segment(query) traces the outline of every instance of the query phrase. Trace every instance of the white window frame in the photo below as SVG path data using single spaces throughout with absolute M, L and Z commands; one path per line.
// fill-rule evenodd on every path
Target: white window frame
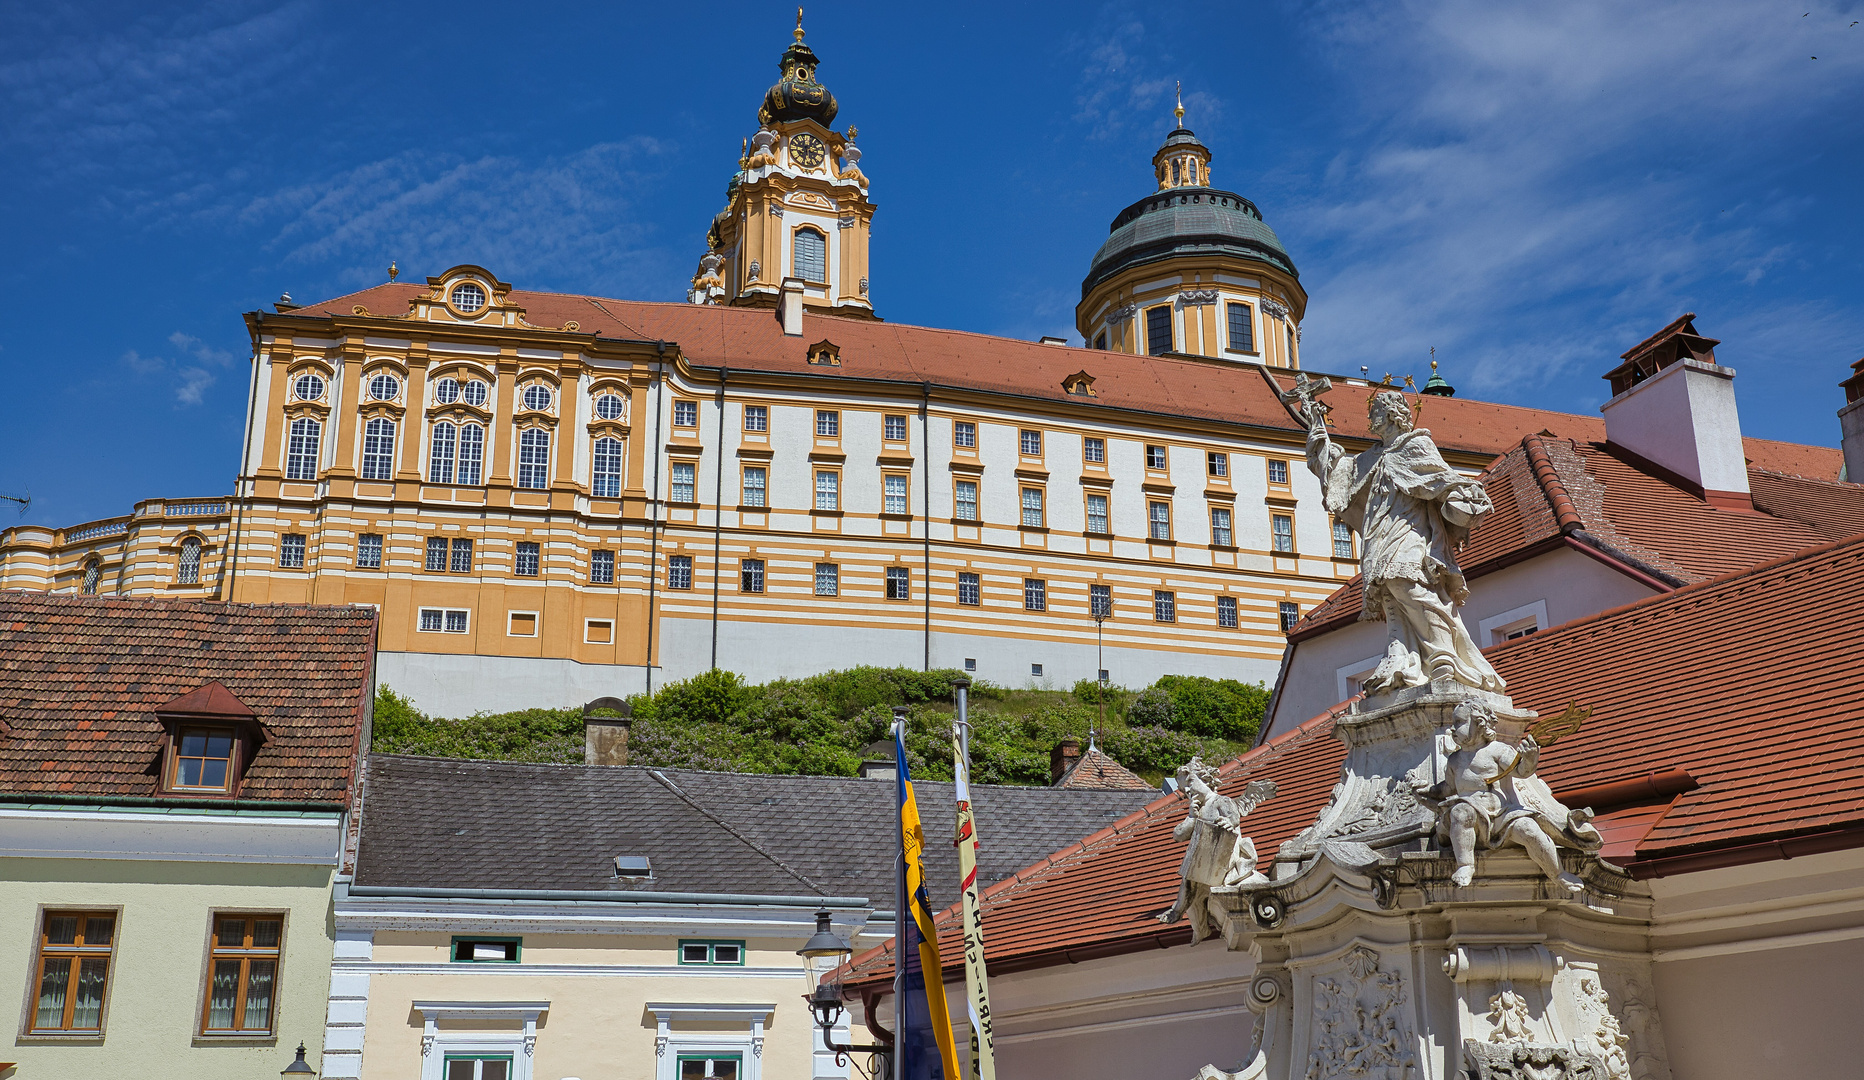
M 1378 654 L 1355 663 L 1336 668 L 1336 702 L 1343 701 L 1359 692 L 1365 681 L 1370 678 L 1384 658 L 1383 654 Z
M 507 612 L 507 637 L 535 638 L 541 635 L 541 619 L 539 611 L 512 609 Z M 529 616 L 531 620 L 531 632 L 527 634 L 513 632 L 513 625 L 514 619 L 519 616 Z
M 954 421 L 954 427 L 953 442 L 954 448 L 975 450 L 977 445 L 977 424 L 973 421 Z
M 978 484 L 975 480 L 956 480 L 954 484 L 954 519 L 973 522 L 979 521 L 979 507 Z M 968 488 L 969 499 L 965 497 Z
M 584 644 L 595 644 L 610 645 L 615 644 L 616 627 L 614 618 L 607 619 L 585 618 Z M 591 638 L 590 633 L 593 627 L 598 624 L 608 627 L 608 641 L 597 641 Z
M 904 474 L 885 474 L 883 478 L 883 509 L 884 513 L 904 515 L 910 513 L 910 493 L 908 477 Z
M 743 430 L 753 432 L 768 433 L 768 406 L 762 405 L 745 405 L 743 419 Z
M 697 505 L 697 463 L 693 462 L 678 461 L 670 463 L 669 478 L 668 501 L 675 504 L 686 505 Z M 686 470 L 686 479 L 681 481 L 682 470 Z
M 766 1026 L 777 1007 L 773 1004 L 677 1004 L 649 1002 L 645 1009 L 655 1017 L 656 1028 L 655 1047 L 656 1051 L 655 1080 L 676 1080 L 679 1056 L 736 1054 L 740 1056 L 742 1071 L 740 1080 L 760 1080 Z M 672 1026 L 676 1024 L 743 1027 L 743 1031 L 675 1031 Z
M 1507 639 L 1506 635 L 1532 625 L 1537 633 L 1546 630 L 1550 626 L 1545 599 L 1502 612 L 1489 618 L 1480 620 L 1478 624 L 1478 640 L 1483 642 L 1484 647 L 1496 645 Z
M 423 1017 L 421 1080 L 443 1080 L 446 1054 L 511 1054 L 513 1061 L 512 1080 L 534 1080 L 532 1065 L 539 1017 L 550 1009 L 550 1001 L 417 1001 L 411 1004 Z M 523 1029 L 517 1032 L 440 1030 L 440 1020 L 489 1022 L 503 1024 L 520 1021 Z
M 394 479 L 397 426 L 394 420 L 384 417 L 374 417 L 365 421 L 360 464 L 359 479 L 371 481 L 389 481 Z
M 1110 535 L 1110 498 L 1107 494 L 1099 492 L 1088 492 L 1084 501 L 1086 517 L 1086 532 L 1098 536 Z M 1099 513 L 1095 512 L 1095 500 L 1099 503 Z
M 470 609 L 451 609 L 427 607 L 417 609 L 417 632 L 426 633 L 443 633 L 466 634 L 470 633 L 471 625 L 470 621 L 471 615 Z M 420 619 L 426 612 L 434 612 L 440 614 L 440 628 L 433 630 L 426 629 L 420 625 Z M 446 630 L 446 623 L 447 615 L 451 613 L 462 614 L 466 616 L 465 626 L 459 630 Z
M 623 441 L 613 436 L 604 435 L 594 439 L 592 444 L 591 491 L 592 497 L 605 498 L 620 498 L 623 475 Z
M 839 564 L 832 562 L 816 562 L 814 566 L 814 595 L 818 596 L 835 597 L 839 595 Z
M 766 466 L 744 466 L 741 473 L 741 501 L 744 506 L 763 509 L 768 509 L 768 472 Z M 751 482 L 754 475 L 757 483 Z
M 526 490 L 547 490 L 550 485 L 549 466 L 552 441 L 550 429 L 538 427 L 520 428 L 518 443 L 518 464 L 517 487 Z
M 1105 464 L 1106 452 L 1105 438 L 1100 437 L 1085 437 L 1083 444 L 1083 462 L 1094 464 Z

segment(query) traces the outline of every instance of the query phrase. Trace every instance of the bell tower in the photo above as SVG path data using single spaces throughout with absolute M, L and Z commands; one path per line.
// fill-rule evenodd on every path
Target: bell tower
M 707 232 L 707 248 L 689 289 L 690 302 L 776 308 L 786 281 L 800 291 L 806 311 L 850 317 L 876 318 L 870 297 L 868 246 L 873 210 L 852 126 L 844 136 L 832 127 L 839 108 L 835 97 L 816 77 L 819 59 L 805 40 L 800 7 L 793 42 L 780 56 L 780 80 L 767 91 L 758 112 L 759 129 L 743 145 L 737 171 L 728 182 L 725 208 L 715 216 Z

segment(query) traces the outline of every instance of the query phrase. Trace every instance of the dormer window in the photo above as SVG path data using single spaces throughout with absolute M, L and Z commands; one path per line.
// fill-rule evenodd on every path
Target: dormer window
M 226 793 L 230 788 L 237 749 L 237 739 L 232 728 L 210 727 L 182 727 L 179 736 L 168 787 L 177 791 Z
M 458 285 L 454 288 L 451 295 L 453 305 L 460 312 L 470 314 L 478 311 L 485 306 L 486 295 L 483 289 L 477 284 L 469 282 Z
M 812 365 L 823 366 L 840 366 L 839 347 L 830 341 L 824 340 L 809 347 L 807 355 L 807 362 Z
M 1098 396 L 1093 388 L 1094 378 L 1083 370 L 1065 378 L 1062 384 L 1065 392 L 1071 396 L 1091 397 Z
M 266 736 L 255 715 L 217 680 L 153 710 L 167 731 L 166 751 L 162 765 L 160 791 L 168 795 L 237 796 L 244 771 Z

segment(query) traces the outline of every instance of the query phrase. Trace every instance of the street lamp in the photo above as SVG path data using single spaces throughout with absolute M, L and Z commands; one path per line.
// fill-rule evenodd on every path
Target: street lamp
M 848 1063 L 846 1055 L 852 1053 L 869 1053 L 881 1059 L 882 1065 L 875 1075 L 891 1075 L 892 1044 L 867 1045 L 839 1044 L 834 1040 L 833 1031 L 844 1011 L 839 983 L 820 982 L 806 998 L 821 1032 L 825 1048 L 835 1053 L 835 1065 L 845 1067 Z M 811 962 L 825 958 L 834 958 L 839 962 L 853 953 L 852 946 L 832 932 L 830 911 L 817 911 L 815 932 L 797 953 Z
M 315 1077 L 318 1073 L 305 1061 L 306 1047 L 301 1041 L 297 1048 L 295 1060 L 280 1072 L 281 1077 L 293 1078 L 298 1077 Z
M 1091 606 L 1091 614 L 1096 624 L 1097 664 L 1097 679 L 1098 691 L 1096 695 L 1098 712 L 1098 720 L 1096 730 L 1104 730 L 1104 705 L 1109 682 L 1104 660 L 1103 630 L 1105 621 L 1110 615 L 1110 603 L 1103 605 L 1096 600 Z M 1096 738 L 1090 738 L 1090 747 L 1094 745 Z

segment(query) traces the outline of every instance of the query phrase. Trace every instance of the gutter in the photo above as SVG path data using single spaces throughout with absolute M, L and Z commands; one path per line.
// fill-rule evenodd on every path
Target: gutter
M 1625 870 L 1635 879 L 1644 880 L 1806 856 L 1860 847 L 1864 847 L 1864 823 L 1795 837 L 1695 853 L 1655 858 L 1631 863 Z
M 33 806 L 46 804 L 71 807 L 124 808 L 151 809 L 178 812 L 197 810 L 327 814 L 340 817 L 345 811 L 344 803 L 273 800 L 261 801 L 205 798 L 180 800 L 130 796 L 52 793 L 0 793 L 0 804 Z
M 845 897 L 689 892 L 646 892 L 606 890 L 492 889 L 362 885 L 350 884 L 344 892 L 351 897 L 399 897 L 460 900 L 635 903 L 643 904 L 765 906 L 819 909 L 867 909 L 870 902 L 864 897 Z

